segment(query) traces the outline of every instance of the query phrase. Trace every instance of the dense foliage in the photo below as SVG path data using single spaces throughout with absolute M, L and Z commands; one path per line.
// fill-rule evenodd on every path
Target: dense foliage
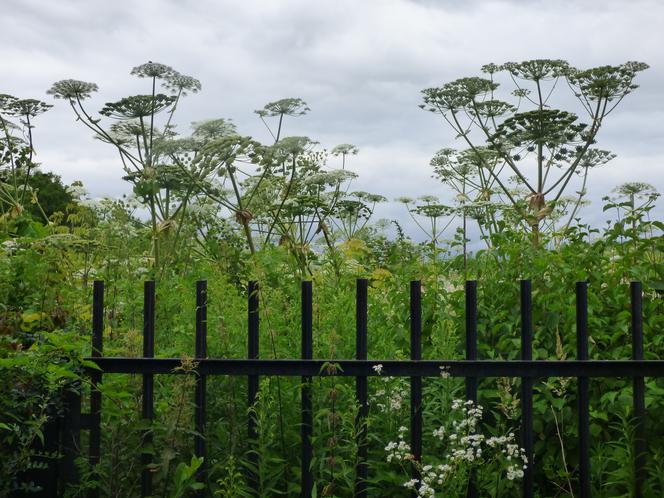
M 105 356 L 140 356 L 142 349 L 142 281 L 157 280 L 156 356 L 182 358 L 182 369 L 193 370 L 195 281 L 208 280 L 208 356 L 222 358 L 246 358 L 247 282 L 260 281 L 260 351 L 263 358 L 292 358 L 300 348 L 300 281 L 310 278 L 314 287 L 314 358 L 353 358 L 355 345 L 355 279 L 369 278 L 369 358 L 406 359 L 409 353 L 408 281 L 423 281 L 423 355 L 430 359 L 461 359 L 464 355 L 464 281 L 478 279 L 480 359 L 519 357 L 519 279 L 532 279 L 534 292 L 534 359 L 570 359 L 576 357 L 573 283 L 589 282 L 591 359 L 630 359 L 629 281 L 643 281 L 646 358 L 662 359 L 664 349 L 664 219 L 655 210 L 657 194 L 648 184 L 623 184 L 605 199 L 606 227 L 590 227 L 577 216 L 581 198 L 545 200 L 542 184 L 526 193 L 502 183 L 499 166 L 524 168 L 507 148 L 532 147 L 525 129 L 538 128 L 532 153 L 542 159 L 547 149 L 565 179 L 611 158 L 604 151 L 588 152 L 599 127 L 596 117 L 588 133 L 570 116 L 535 101 L 536 109 L 498 122 L 498 112 L 516 112 L 507 105 L 483 98 L 498 87 L 492 80 L 468 79 L 424 92 L 427 105 L 443 102 L 442 114 L 475 108 L 477 122 L 488 119 L 495 125 L 487 146 L 474 152 L 443 150 L 431 162 L 437 177 L 459 194 L 457 206 L 447 206 L 432 198 L 400 199 L 428 239 L 421 242 L 406 237 L 399 223 L 370 220 L 381 196 L 349 189 L 355 174 L 346 169 L 359 149 L 346 143 L 327 151 L 308 138 L 284 136 L 287 121 L 311 111 L 301 99 L 281 99 L 257 111 L 275 142 L 268 145 L 238 134 L 231 121 L 220 119 L 195 123 L 189 136 L 178 135 L 172 120 L 183 96 L 201 90 L 198 80 L 151 61 L 131 71 L 150 83 L 151 92 L 107 103 L 94 119 L 83 104 L 98 85 L 72 80 L 58 81 L 49 92 L 69 102 L 78 119 L 118 152 L 134 194 L 120 199 L 89 200 L 79 184 L 62 191 L 59 179 L 34 169 L 31 119 L 48 108 L 47 104 L 1 95 L 0 187 L 0 497 L 30 487 L 24 472 L 62 456 L 41 447 L 44 423 L 57 418 L 68 391 L 79 390 L 88 403 L 90 381 L 82 372 L 89 354 L 92 280 L 106 281 Z M 142 451 L 152 451 L 155 496 L 187 496 L 196 489 L 196 469 L 203 463 L 192 457 L 194 375 L 156 376 L 155 423 L 149 427 L 140 417 L 141 377 L 109 374 L 103 379 L 102 458 L 94 472 L 80 460 L 81 484 L 66 493 L 76 497 L 97 486 L 103 496 L 123 497 L 139 495 Z M 461 404 L 463 381 L 443 376 L 424 380 L 424 454 L 421 470 L 438 472 L 430 484 L 446 496 L 463 496 L 473 468 L 482 496 L 517 496 L 520 473 L 504 455 L 518 457 L 519 395 L 518 379 L 481 379 L 478 408 Z M 357 460 L 355 391 L 351 378 L 330 377 L 313 380 L 315 496 L 353 496 Z M 262 378 L 256 412 L 258 472 L 262 496 L 293 496 L 299 493 L 299 378 Z M 576 380 L 557 378 L 535 382 L 535 474 L 538 496 L 577 496 Z M 593 496 L 631 496 L 633 479 L 632 383 L 626 379 L 595 379 L 590 382 Z M 207 464 L 209 496 L 249 496 L 246 477 L 250 462 L 246 432 L 246 379 L 217 376 L 208 380 Z M 407 450 L 408 380 L 381 376 L 370 379 L 369 486 L 371 496 L 408 496 L 419 483 L 411 483 Z M 645 66 L 633 64 L 579 71 L 560 61 L 531 61 L 501 69 L 534 82 L 566 77 L 589 102 L 615 103 L 635 88 L 631 79 Z M 646 379 L 649 446 L 646 497 L 664 495 L 664 379 Z M 450 458 L 456 443 L 445 436 L 455 429 L 486 441 L 486 453 L 471 461 Z M 481 231 L 480 240 L 468 241 L 467 220 L 475 220 Z M 148 449 L 142 445 L 146 428 L 153 432 L 154 442 Z M 561 151 L 569 141 L 583 143 L 584 150 Z M 463 221 L 455 233 L 444 232 L 458 219 Z M 492 79 L 499 67 L 486 68 Z M 160 81 L 168 95 L 156 92 Z

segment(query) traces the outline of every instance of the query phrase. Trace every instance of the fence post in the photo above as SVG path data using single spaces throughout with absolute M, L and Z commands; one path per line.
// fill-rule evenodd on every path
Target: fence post
M 47 410 L 49 419 L 44 429 L 44 444 L 43 449 L 47 455 L 57 455 L 59 451 L 59 439 L 62 420 L 58 416 L 54 407 L 50 406 Z M 41 492 L 35 497 L 44 498 L 56 498 L 58 490 L 58 463 L 56 458 L 49 457 L 46 462 L 48 466 L 42 474 L 43 478 L 39 483 L 44 485 Z
M 635 423 L 635 440 L 634 444 L 635 458 L 635 498 L 643 498 L 643 488 L 646 478 L 646 458 L 647 448 L 645 426 L 646 417 L 645 400 L 645 385 L 643 377 L 633 377 L 633 404 Z M 632 359 L 636 361 L 644 360 L 643 331 L 642 282 L 631 282 L 630 286 L 631 294 L 631 320 L 632 342 Z
M 358 451 L 357 478 L 355 484 L 355 496 L 359 498 L 365 498 L 367 494 L 366 482 L 368 474 L 367 456 L 368 452 L 367 435 L 368 395 L 367 376 L 356 376 L 356 397 L 359 404 L 359 411 L 356 423 Z M 356 360 L 366 360 L 368 348 L 367 343 L 367 313 L 368 279 L 357 279 L 356 284 Z
M 302 376 L 301 407 L 301 498 L 310 498 L 312 494 L 313 480 L 311 469 L 311 463 L 313 452 L 311 439 L 313 434 L 313 419 L 311 393 L 312 378 L 308 376 Z M 302 285 L 301 306 L 301 359 L 306 360 L 313 358 L 313 335 L 312 331 L 313 325 L 312 281 L 303 281 Z
M 102 376 L 101 372 L 95 371 L 90 375 L 91 381 L 90 404 L 90 425 L 89 448 L 89 463 L 94 473 L 96 473 L 95 467 L 99 464 L 101 455 L 101 406 L 102 404 L 101 393 L 98 387 L 102 380 Z M 91 353 L 93 358 L 98 358 L 103 356 L 103 339 L 104 291 L 104 281 L 95 280 L 93 284 L 93 305 L 92 328 L 92 349 Z M 88 497 L 95 498 L 99 496 L 99 488 L 89 490 Z
M 207 466 L 206 457 L 205 427 L 206 411 L 206 376 L 199 372 L 196 379 L 195 398 L 195 426 L 194 449 L 195 456 L 203 459 L 203 463 L 197 473 L 197 479 L 201 482 L 206 482 L 206 474 L 205 467 Z M 195 358 L 198 360 L 207 358 L 207 282 L 203 280 L 198 280 L 196 286 L 196 316 L 195 339 Z
M 148 466 L 152 463 L 152 457 L 153 451 L 151 447 L 153 442 L 152 424 L 154 419 L 154 381 L 153 374 L 143 374 L 142 379 L 142 417 L 144 421 L 149 423 L 150 427 L 146 429 L 143 435 L 143 447 L 147 446 L 149 450 L 141 454 L 141 463 L 142 467 L 141 480 L 141 497 L 152 496 L 152 478 L 153 474 Z M 145 281 L 144 286 L 143 329 L 143 358 L 154 358 L 154 337 L 155 315 L 155 281 Z
M 580 471 L 579 475 L 580 493 L 580 498 L 590 498 L 591 494 L 590 465 L 589 393 L 588 377 L 579 377 L 578 378 L 578 403 L 579 459 Z M 588 360 L 588 289 L 587 282 L 576 282 L 576 312 L 577 360 Z
M 422 447 L 422 377 L 418 376 L 410 377 L 410 423 L 411 427 L 410 436 L 411 449 L 414 459 L 417 463 L 421 463 Z M 421 360 L 422 356 L 421 333 L 422 333 L 421 314 L 421 281 L 410 281 L 410 360 Z M 411 470 L 413 479 L 421 479 L 419 470 L 416 464 L 414 463 Z M 414 490 L 412 495 L 416 495 Z
M 521 443 L 527 459 L 527 467 L 524 472 L 523 485 L 523 498 L 533 498 L 534 468 L 533 415 L 533 377 L 521 377 Z M 532 320 L 532 288 L 530 280 L 521 280 L 520 285 L 521 336 L 521 360 L 528 361 L 532 360 L 533 325 Z
M 248 375 L 248 405 L 249 409 L 248 424 L 249 453 L 248 457 L 250 464 L 248 479 L 251 490 L 258 496 L 259 492 L 258 468 L 259 462 L 258 454 L 256 453 L 255 442 L 258 437 L 256 423 L 255 404 L 258 393 L 259 381 L 258 375 Z M 250 281 L 248 285 L 248 359 L 259 359 L 259 307 L 258 284 L 254 281 Z
M 466 334 L 466 360 L 477 360 L 477 328 L 478 324 L 477 299 L 477 281 L 474 280 L 466 282 L 465 293 L 465 298 L 466 314 L 465 318 Z M 466 377 L 465 381 L 466 395 L 467 400 L 477 403 L 477 377 Z M 470 482 L 468 488 L 468 498 L 478 498 L 478 491 L 475 482 L 475 472 L 473 471 L 470 477 Z
M 64 496 L 69 485 L 76 485 L 79 481 L 79 473 L 75 462 L 80 453 L 81 410 L 81 400 L 80 385 L 78 382 L 70 385 L 64 396 L 65 411 L 64 411 L 62 440 L 63 456 L 59 473 L 61 479 L 59 496 Z
M 38 486 L 41 490 L 32 492 L 28 495 L 32 498 L 58 498 L 58 463 L 57 456 L 60 451 L 60 427 L 59 422 L 61 421 L 54 404 L 49 404 L 45 409 L 46 421 L 42 427 L 42 439 L 34 438 L 30 449 L 38 454 L 31 457 L 31 461 L 41 464 L 38 468 L 32 467 L 22 473 L 21 478 L 22 483 Z M 23 496 L 23 494 L 17 496 Z

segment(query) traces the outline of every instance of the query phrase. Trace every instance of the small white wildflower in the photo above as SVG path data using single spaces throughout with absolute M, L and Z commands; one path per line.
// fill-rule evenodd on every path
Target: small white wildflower
M 75 199 L 81 199 L 87 196 L 88 192 L 84 187 L 81 182 L 73 182 L 70 186 L 66 187 L 66 191 Z
M 404 487 L 411 489 L 415 488 L 415 486 L 420 482 L 416 479 L 412 479 L 403 484 Z
M 7 250 L 10 251 L 16 249 L 19 245 L 15 240 L 9 239 L 4 241 L 0 244 Z
M 432 498 L 436 495 L 434 489 L 427 484 L 423 482 L 418 490 L 418 496 L 424 498 Z
M 523 478 L 524 474 L 523 470 L 514 465 L 510 465 L 507 469 L 507 479 L 511 481 Z
M 447 379 L 450 378 L 449 367 L 443 366 L 441 366 L 439 367 L 440 371 L 440 375 L 443 379 Z

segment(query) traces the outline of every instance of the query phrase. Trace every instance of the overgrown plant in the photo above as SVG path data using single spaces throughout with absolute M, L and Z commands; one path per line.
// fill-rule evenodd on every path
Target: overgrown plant
M 439 427 L 433 431 L 433 437 L 445 445 L 441 456 L 429 463 L 417 461 L 410 452 L 411 448 L 405 440 L 408 428 L 401 426 L 398 433 L 398 441 L 392 441 L 385 447 L 387 462 L 401 463 L 407 468 L 412 463 L 420 476 L 404 483 L 405 487 L 414 490 L 419 498 L 434 497 L 439 491 L 448 497 L 463 497 L 467 496 L 472 476 L 477 479 L 476 485 L 493 497 L 501 496 L 506 489 L 513 488 L 512 483 L 521 479 L 528 464 L 524 450 L 517 444 L 514 433 L 510 432 L 504 435 L 487 437 L 483 433 L 480 426 L 483 413 L 482 407 L 471 401 L 455 400 L 451 403 L 450 423 Z
M 441 116 L 468 148 L 466 153 L 474 156 L 486 176 L 500 193 L 519 213 L 519 223 L 531 231 L 533 244 L 539 245 L 541 223 L 551 212 L 566 190 L 575 174 L 582 175 L 582 186 L 578 193 L 579 200 L 585 195 L 585 185 L 589 170 L 607 162 L 614 156 L 609 152 L 591 147 L 595 142 L 604 120 L 637 85 L 633 83 L 637 74 L 649 66 L 640 62 L 629 62 L 616 66 L 604 66 L 587 69 L 576 69 L 563 60 L 538 59 L 501 64 L 487 64 L 481 68 L 488 77 L 464 77 L 437 88 L 427 88 L 422 91 L 424 103 L 420 107 Z M 559 83 L 567 85 L 579 102 L 580 111 L 588 115 L 589 123 L 581 122 L 577 113 L 555 108 L 561 102 L 554 99 L 553 93 Z M 505 72 L 514 86 L 512 103 L 499 99 L 497 76 Z M 512 195 L 507 182 L 508 177 L 514 177 L 516 184 L 526 190 L 526 196 Z
M 131 74 L 148 80 L 150 84 L 150 93 L 128 96 L 114 102 L 107 102 L 99 112 L 104 117 L 116 121 L 106 128 L 102 126 L 102 118 L 96 118 L 85 109 L 83 102 L 98 90 L 98 84 L 71 79 L 58 81 L 47 92 L 56 98 L 67 100 L 77 119 L 93 132 L 94 136 L 116 148 L 127 176 L 126 180 L 133 184 L 135 194 L 146 204 L 149 211 L 152 240 L 152 256 L 155 269 L 161 269 L 161 233 L 174 229 L 175 217 L 180 210 L 183 218 L 189 193 L 180 193 L 181 200 L 180 207 L 171 212 L 172 193 L 176 184 L 182 189 L 182 181 L 177 179 L 177 169 L 164 164 L 161 159 L 168 157 L 172 158 L 175 150 L 190 154 L 192 144 L 175 141 L 165 145 L 164 141 L 172 141 L 176 135 L 172 120 L 180 100 L 189 93 L 197 93 L 202 87 L 197 79 L 180 73 L 169 66 L 151 61 L 131 69 Z M 162 127 L 158 128 L 154 118 L 163 111 L 167 117 Z M 157 80 L 170 94 L 157 93 Z M 164 155 L 162 150 L 165 146 L 171 155 Z
M 31 177 L 34 173 L 37 165 L 34 161 L 35 149 L 33 133 L 34 125 L 34 118 L 49 110 L 52 106 L 35 99 L 22 99 L 6 94 L 0 94 L 0 222 L 11 224 L 10 230 L 17 235 L 24 235 L 31 227 L 29 219 L 22 215 L 23 211 L 30 205 L 37 206 L 43 222 L 49 222 L 48 217 L 41 207 L 36 194 L 31 187 Z

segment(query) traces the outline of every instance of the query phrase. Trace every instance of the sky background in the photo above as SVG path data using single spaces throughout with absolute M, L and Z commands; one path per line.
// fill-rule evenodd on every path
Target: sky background
M 149 93 L 148 82 L 129 75 L 131 68 L 149 60 L 164 63 L 203 82 L 202 92 L 185 98 L 177 113 L 178 132 L 186 132 L 190 122 L 221 117 L 234 120 L 239 132 L 269 143 L 270 137 L 254 111 L 268 102 L 287 97 L 300 97 L 310 105 L 311 113 L 285 122 L 285 135 L 307 135 L 329 149 L 340 143 L 353 143 L 361 150 L 347 167 L 360 175 L 353 188 L 383 195 L 391 200 L 399 196 L 435 195 L 448 202 L 452 194 L 432 176 L 428 160 L 442 147 L 463 147 L 439 117 L 419 109 L 421 90 L 467 76 L 480 76 L 481 65 L 538 58 L 564 59 L 581 68 L 639 60 L 652 66 L 637 77 L 638 88 L 608 117 L 598 137 L 598 147 L 617 153 L 617 159 L 590 174 L 589 188 L 590 205 L 581 211 L 588 221 L 604 222 L 601 198 L 624 181 L 646 181 L 664 193 L 664 29 L 664 2 L 657 0 L 496 1 L 370 0 L 191 1 L 3 0 L 0 15 L 0 93 L 45 100 L 56 107 L 36 120 L 36 148 L 43 170 L 57 172 L 66 183 L 81 179 L 93 197 L 116 196 L 129 192 L 118 157 L 111 147 L 94 139 L 86 128 L 76 122 L 67 104 L 44 94 L 54 81 L 67 78 L 96 82 L 101 89 L 85 106 L 93 111 L 126 95 Z M 379 207 L 376 216 L 404 220 L 408 233 L 417 237 L 416 227 L 406 221 L 405 207 L 391 201 Z M 570 92 L 562 85 L 558 92 Z

